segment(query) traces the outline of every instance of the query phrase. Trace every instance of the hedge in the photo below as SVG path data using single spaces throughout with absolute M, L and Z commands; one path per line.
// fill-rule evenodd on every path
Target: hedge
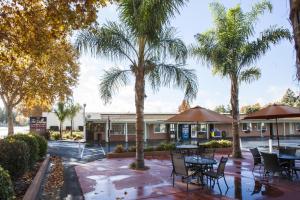
M 13 187 L 10 177 L 10 176 L 7 170 L 4 170 L 0 165 L 0 199 L 6 200 L 10 200 L 14 198 L 14 194 Z
M 47 151 L 48 143 L 47 145 L 47 140 L 43 137 L 37 134 L 32 133 L 29 135 L 31 135 L 37 140 L 39 148 L 39 150 L 38 154 L 40 159 L 44 157 L 46 155 Z
M 29 167 L 29 159 L 30 155 L 29 152 L 29 148 L 25 142 L 11 138 L 6 138 L 8 139 L 0 140 L 0 164 L 4 169 L 8 171 L 12 178 L 15 179 L 23 175 Z
M 35 163 L 38 159 L 39 155 L 39 145 L 37 140 L 34 136 L 27 134 L 17 134 L 13 135 L 6 138 L 12 138 L 18 140 L 23 141 L 28 145 L 29 149 L 29 155 L 30 153 L 29 162 L 29 167 L 33 167 Z

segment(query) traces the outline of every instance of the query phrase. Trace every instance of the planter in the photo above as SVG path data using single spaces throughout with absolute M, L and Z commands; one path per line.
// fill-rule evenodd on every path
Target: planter
M 44 178 L 49 165 L 49 162 L 50 158 L 48 154 L 47 157 L 46 157 L 38 171 L 29 187 L 26 192 L 23 198 L 23 200 L 33 200 L 38 199 L 39 191 L 40 193 L 41 186 L 43 179 Z
M 222 148 L 215 148 L 215 152 L 216 154 L 227 155 L 231 155 L 232 151 L 232 147 L 226 147 Z
M 107 158 L 127 158 L 134 157 L 136 156 L 136 152 L 128 152 L 118 153 L 114 153 L 112 152 L 107 154 Z M 170 155 L 170 151 L 152 151 L 148 152 L 144 152 L 144 156 L 168 156 Z

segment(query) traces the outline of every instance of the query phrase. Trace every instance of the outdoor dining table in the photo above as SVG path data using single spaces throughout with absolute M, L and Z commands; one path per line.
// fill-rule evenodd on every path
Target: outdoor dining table
M 185 162 L 190 165 L 196 168 L 196 169 L 194 173 L 196 176 L 197 174 L 199 178 L 200 176 L 201 184 L 205 184 L 203 182 L 203 172 L 209 167 L 215 165 L 213 164 L 217 164 L 217 161 L 214 159 L 210 158 L 206 158 L 198 156 L 185 156 Z M 200 182 L 198 181 L 197 181 L 198 183 Z

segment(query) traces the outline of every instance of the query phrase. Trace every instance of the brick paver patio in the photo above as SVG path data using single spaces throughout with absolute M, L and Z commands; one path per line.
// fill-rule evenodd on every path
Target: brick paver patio
M 271 199 L 300 199 L 300 178 L 292 181 L 283 177 L 277 177 L 266 179 L 261 176 L 258 170 L 252 173 L 252 159 L 249 152 L 243 152 L 245 159 L 229 159 L 226 169 L 226 177 L 229 187 L 227 192 L 224 182 L 220 179 L 220 183 L 222 190 L 222 196 L 216 185 L 214 189 L 204 188 L 197 185 L 190 185 L 190 190 L 186 193 L 186 184 L 182 183 L 180 177 L 176 178 L 175 188 L 172 187 L 172 178 L 170 177 L 172 166 L 169 158 L 146 158 L 146 165 L 151 168 L 146 171 L 135 171 L 127 168 L 134 159 L 105 159 L 84 164 L 75 168 L 85 199 L 101 199 L 105 200 L 116 199 L 176 199 L 189 199 L 193 200 L 204 199 Z M 216 158 L 217 160 L 221 157 L 217 154 Z

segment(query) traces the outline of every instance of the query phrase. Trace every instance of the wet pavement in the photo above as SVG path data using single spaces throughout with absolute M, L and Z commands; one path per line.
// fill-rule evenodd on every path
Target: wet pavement
M 172 180 L 171 176 L 172 165 L 169 157 L 154 157 L 146 159 L 146 165 L 151 168 L 146 171 L 137 171 L 129 169 L 128 165 L 135 160 L 133 158 L 119 159 L 106 159 L 82 164 L 75 167 L 78 179 L 84 196 L 86 200 L 103 199 L 107 200 L 114 199 L 164 199 L 192 199 L 258 199 L 299 199 L 300 191 L 300 179 L 294 178 L 293 182 L 289 178 L 282 177 L 264 178 L 257 169 L 252 174 L 252 158 L 249 152 L 243 152 L 244 159 L 232 159 L 230 158 L 226 166 L 225 175 L 229 187 L 228 191 L 222 179 L 220 179 L 222 193 L 221 195 L 217 186 L 212 189 L 195 185 L 189 185 L 189 192 L 186 192 L 186 184 L 181 182 L 180 177 L 177 177 L 174 189 L 172 186 Z M 216 155 L 216 159 L 220 160 L 220 155 Z
M 83 196 L 76 172 L 74 167 L 78 165 L 83 165 L 88 162 L 104 158 L 105 154 L 102 147 L 100 146 L 89 147 L 83 144 L 77 142 L 61 141 L 48 141 L 48 153 L 52 156 L 57 156 L 62 157 L 63 161 L 64 171 L 64 184 L 61 191 L 59 199 L 81 200 L 84 199 Z

